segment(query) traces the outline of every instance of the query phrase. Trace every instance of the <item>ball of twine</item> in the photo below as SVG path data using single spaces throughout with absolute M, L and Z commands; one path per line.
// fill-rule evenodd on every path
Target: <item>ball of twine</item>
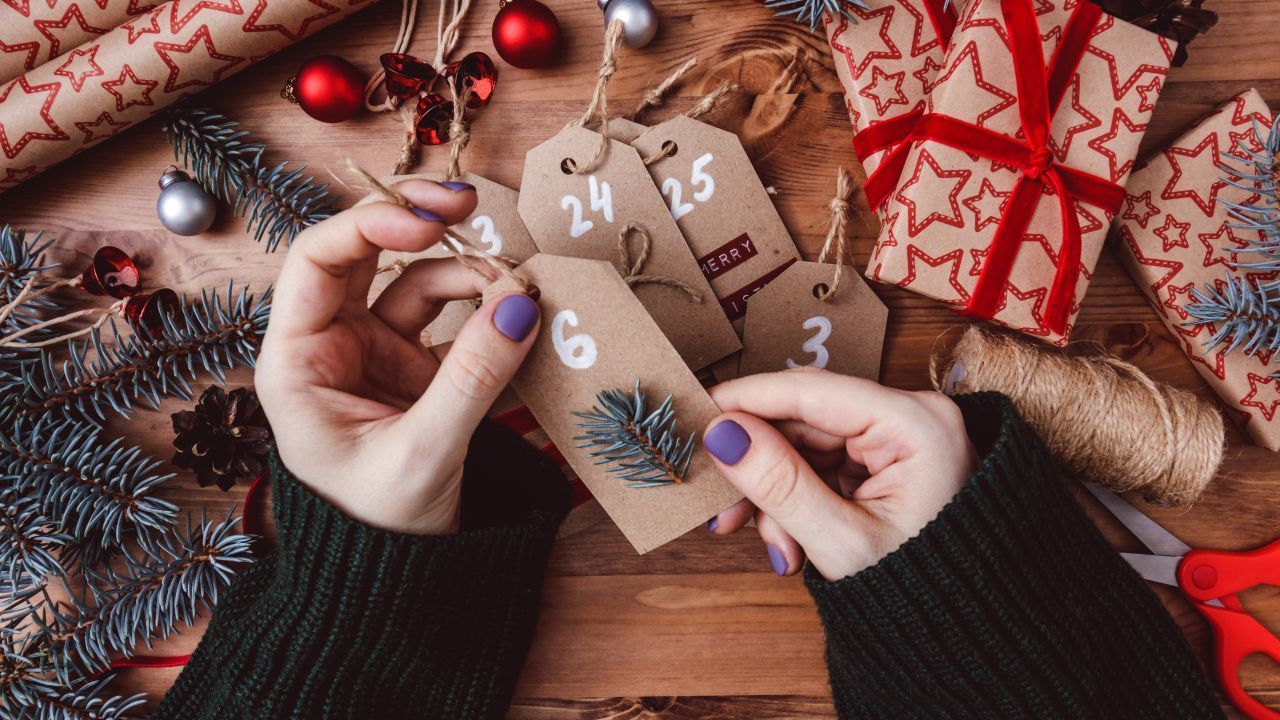
M 1117 492 L 1140 491 L 1147 500 L 1164 505 L 1188 505 L 1196 501 L 1219 470 L 1225 446 L 1223 421 L 1216 409 L 1192 394 L 1155 381 L 1133 365 L 1109 356 L 1073 356 L 1009 336 L 970 326 L 947 359 L 935 354 L 930 362 L 934 387 L 950 395 L 987 391 L 999 392 L 1009 397 L 1025 420 L 1035 429 L 1061 464 L 1082 477 Z

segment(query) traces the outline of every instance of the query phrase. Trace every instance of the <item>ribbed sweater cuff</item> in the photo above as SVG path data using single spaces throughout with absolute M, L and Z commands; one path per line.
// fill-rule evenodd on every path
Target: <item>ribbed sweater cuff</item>
M 503 716 L 531 637 L 546 562 L 564 506 L 564 480 L 517 439 L 502 445 L 474 444 L 464 479 L 492 497 L 506 496 L 487 512 L 474 487 L 464 489 L 464 532 L 430 537 L 376 530 L 345 515 L 293 478 L 275 456 L 272 461 L 272 486 L 278 548 L 239 578 L 217 607 L 205 637 L 192 660 L 159 708 L 156 718 L 494 718 Z M 510 499 L 526 495 L 529 501 L 519 510 Z M 509 466 L 508 477 L 494 477 L 495 467 Z M 488 427 L 480 435 L 500 432 Z M 540 485 L 548 492 L 530 493 Z
M 1201 668 L 1175 623 L 1143 582 L 1111 548 L 1067 492 L 1043 445 L 1002 395 L 984 394 L 959 398 L 969 432 L 982 459 L 979 468 L 956 498 L 918 535 L 870 569 L 832 583 L 808 567 L 805 581 L 816 601 L 824 625 L 833 693 L 842 718 L 1219 718 L 1222 714 Z

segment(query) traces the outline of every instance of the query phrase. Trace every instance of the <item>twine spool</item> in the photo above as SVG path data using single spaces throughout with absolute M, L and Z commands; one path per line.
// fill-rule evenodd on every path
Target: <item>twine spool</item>
M 994 390 L 1008 396 L 1063 466 L 1083 478 L 1118 492 L 1140 491 L 1147 500 L 1164 505 L 1188 505 L 1196 501 L 1216 474 L 1225 448 L 1223 421 L 1216 409 L 1192 394 L 1155 381 L 1133 365 L 1108 356 L 1069 356 L 1050 348 L 970 326 L 948 358 L 933 354 L 930 366 L 934 387 L 950 395 Z

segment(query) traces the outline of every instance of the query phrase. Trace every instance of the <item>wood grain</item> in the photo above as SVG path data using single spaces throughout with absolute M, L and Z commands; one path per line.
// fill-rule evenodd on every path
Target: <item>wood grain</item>
M 697 531 L 647 555 L 637 556 L 612 524 L 600 518 L 556 545 L 536 638 L 510 716 L 530 720 L 585 718 L 820 718 L 834 715 L 826 683 L 821 632 L 812 603 L 798 580 L 773 578 L 762 546 L 750 529 L 727 539 Z M 711 122 L 739 133 L 764 183 L 776 187 L 779 212 L 808 259 L 821 245 L 836 166 L 857 168 L 839 86 L 822 39 L 793 23 L 776 20 L 756 1 L 658 0 L 663 25 L 657 41 L 641 52 L 623 52 L 611 90 L 611 108 L 631 108 L 646 88 L 694 54 L 702 63 L 654 121 L 688 107 L 703 93 L 728 78 L 745 88 L 711 117 Z M 145 275 L 185 293 L 224 285 L 229 278 L 263 287 L 274 278 L 284 254 L 265 255 L 227 212 L 207 236 L 180 239 L 166 234 L 155 219 L 156 180 L 171 157 L 156 120 L 141 125 L 0 197 L 0 220 L 52 233 L 64 253 L 85 256 L 104 242 L 125 246 L 143 262 Z M 269 147 L 269 159 L 303 161 L 318 175 L 350 155 L 373 172 L 389 172 L 398 151 L 394 120 L 368 114 L 338 126 L 320 125 L 277 97 L 278 89 L 304 59 L 323 52 L 342 55 L 369 72 L 394 38 L 399 4 L 387 1 L 274 57 L 192 100 L 238 119 Z M 577 116 L 590 95 L 600 49 L 602 21 L 594 3 L 546 0 L 558 15 L 567 39 L 561 62 L 551 69 L 527 72 L 503 65 L 496 98 L 475 124 L 463 168 L 518 187 L 524 153 Z M 1267 21 L 1280 9 L 1276 0 L 1212 0 L 1221 24 L 1193 45 L 1188 66 L 1173 70 L 1143 148 L 1157 148 L 1222 101 L 1252 85 L 1280 107 L 1280 38 Z M 1280 474 L 1275 455 L 1246 444 L 1233 429 L 1224 475 L 1193 510 L 1150 509 L 1151 514 L 1194 546 L 1241 549 L 1273 540 L 1280 516 L 1274 490 Z M 1081 316 L 1076 338 L 1098 342 L 1163 380 L 1214 399 L 1108 249 L 1103 255 Z M 891 288 L 876 288 L 891 310 L 882 374 L 887 385 L 926 388 L 928 357 L 940 334 L 960 324 L 955 316 L 929 300 Z M 183 404 L 168 401 L 159 412 L 144 412 L 111 427 L 162 458 L 171 452 L 168 414 Z M 181 472 L 165 494 L 188 509 L 219 513 L 244 498 L 241 488 L 226 494 L 198 487 Z M 1202 657 L 1211 642 L 1204 622 L 1174 592 L 1156 589 Z M 1249 661 L 1244 682 L 1264 701 L 1280 709 L 1280 670 L 1272 663 Z M 458 48 L 494 53 L 488 33 L 497 2 L 474 6 Z M 116 683 L 123 689 L 163 693 L 176 670 L 127 671 Z M 1280 629 L 1280 594 L 1268 588 L 1250 593 L 1245 604 Z M 1135 542 L 1089 498 L 1080 500 L 1119 548 L 1138 549 Z M 855 263 L 865 263 L 876 228 L 864 207 L 862 223 L 853 223 Z M 421 19 L 412 51 L 430 56 L 435 5 Z M 156 646 L 156 652 L 188 652 L 199 639 L 199 627 Z M 429 149 L 419 170 L 442 170 L 446 152 Z M 778 82 L 784 68 L 798 53 L 800 73 L 788 83 Z M 228 379 L 232 385 L 251 383 L 251 372 L 237 370 Z

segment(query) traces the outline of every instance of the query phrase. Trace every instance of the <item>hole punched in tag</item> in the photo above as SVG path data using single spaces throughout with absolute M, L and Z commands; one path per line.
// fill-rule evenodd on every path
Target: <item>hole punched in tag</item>
M 830 291 L 830 287 L 825 283 L 818 283 L 812 287 L 812 293 L 815 298 L 821 300 L 827 296 Z
M 661 147 L 661 151 L 665 157 L 675 157 L 678 151 L 678 145 L 673 141 L 667 140 L 662 142 Z
M 537 285 L 531 284 L 527 286 L 526 293 L 528 297 L 532 300 L 537 301 L 540 299 L 540 290 Z
M 560 167 L 561 171 L 566 175 L 573 175 L 576 168 L 576 163 L 570 158 L 567 157 L 561 160 Z

